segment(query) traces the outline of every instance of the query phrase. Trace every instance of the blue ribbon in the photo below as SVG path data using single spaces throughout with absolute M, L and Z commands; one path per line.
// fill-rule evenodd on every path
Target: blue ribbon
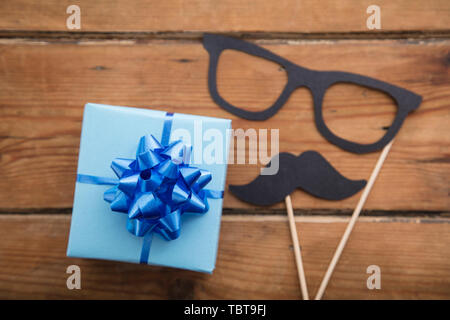
M 140 263 L 147 264 L 153 235 L 155 233 L 159 234 L 166 240 L 170 241 L 179 237 L 181 229 L 181 217 L 185 212 L 203 214 L 207 212 L 209 208 L 206 198 L 218 199 L 223 198 L 223 191 L 203 189 L 211 181 L 212 176 L 209 171 L 190 166 L 189 164 L 192 147 L 184 144 L 180 139 L 169 144 L 173 117 L 173 113 L 167 113 L 164 122 L 161 144 L 153 135 L 146 135 L 140 138 L 135 159 L 115 158 L 110 166 L 118 178 L 101 177 L 89 175 L 77 174 L 77 181 L 83 183 L 114 186 L 104 192 L 104 200 L 110 203 L 111 210 L 128 214 L 127 227 L 128 231 L 138 237 L 144 237 L 143 245 L 141 251 Z

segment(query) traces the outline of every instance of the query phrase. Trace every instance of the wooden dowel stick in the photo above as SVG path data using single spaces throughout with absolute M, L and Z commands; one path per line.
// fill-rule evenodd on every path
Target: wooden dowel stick
M 301 289 L 303 300 L 309 300 L 309 298 L 304 270 L 299 243 L 296 226 L 293 211 L 293 209 L 290 196 L 289 195 L 285 197 L 285 201 L 287 209 L 289 223 L 291 236 L 293 244 L 294 251 L 299 281 Z
M 382 152 L 380 156 L 365 188 L 353 213 L 349 223 L 344 233 L 332 259 L 316 295 L 315 300 L 320 300 L 323 295 L 334 270 L 346 244 L 354 226 L 359 215 L 371 190 L 381 168 L 388 154 L 393 143 L 393 139 L 389 144 L 384 147 Z

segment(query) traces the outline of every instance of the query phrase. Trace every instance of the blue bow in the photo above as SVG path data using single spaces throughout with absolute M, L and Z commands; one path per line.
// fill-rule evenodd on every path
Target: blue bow
M 117 185 L 107 190 L 104 194 L 104 199 L 109 202 L 112 210 L 128 214 L 127 230 L 140 238 L 150 232 L 158 233 L 167 240 L 174 240 L 180 236 L 180 218 L 185 212 L 204 213 L 208 211 L 208 207 L 206 199 L 209 193 L 202 189 L 212 180 L 211 172 L 188 165 L 192 148 L 186 145 L 180 140 L 175 141 L 167 145 L 162 145 L 152 134 L 141 137 L 136 154 L 136 159 L 115 158 L 112 162 L 111 167 L 119 180 Z

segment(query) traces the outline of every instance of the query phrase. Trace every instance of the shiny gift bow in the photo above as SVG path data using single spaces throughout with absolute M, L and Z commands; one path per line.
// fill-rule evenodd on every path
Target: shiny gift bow
M 107 190 L 104 194 L 104 199 L 109 202 L 112 210 L 128 214 L 127 228 L 129 232 L 140 237 L 153 232 L 160 234 L 167 240 L 173 240 L 179 237 L 181 216 L 184 212 L 203 213 L 209 211 L 206 199 L 208 193 L 203 188 L 211 181 L 212 177 L 209 171 L 189 166 L 189 162 L 192 148 L 186 145 L 180 140 L 175 141 L 167 145 L 163 145 L 152 135 L 145 135 L 140 140 L 135 159 L 116 158 L 112 162 L 111 167 L 117 176 L 119 180 L 117 185 Z
M 128 214 L 127 229 L 133 234 L 143 238 L 139 263 L 148 264 L 153 235 L 155 232 L 161 235 L 165 240 L 173 240 L 180 236 L 180 216 L 186 212 L 195 212 L 203 214 L 209 210 L 206 198 L 215 199 L 223 199 L 223 190 L 203 189 L 211 181 L 212 176 L 209 171 L 189 166 L 189 162 L 192 149 L 180 141 L 169 143 L 174 114 L 167 111 L 165 115 L 160 142 L 151 135 L 141 137 L 135 159 L 128 159 L 116 158 L 111 165 L 118 178 L 113 178 L 77 173 L 77 183 L 100 185 L 110 185 L 115 186 L 104 192 L 104 199 L 109 202 L 112 210 Z

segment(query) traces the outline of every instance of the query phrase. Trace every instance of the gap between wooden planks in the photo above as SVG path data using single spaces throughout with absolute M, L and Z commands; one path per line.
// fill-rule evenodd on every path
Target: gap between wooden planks
M 66 258 L 65 254 L 71 215 L 0 215 L 0 297 L 8 299 L 19 298 L 47 299 L 51 298 L 98 299 L 106 298 L 149 299 L 299 299 L 299 290 L 286 218 L 277 216 L 228 216 L 223 218 L 216 271 L 211 275 L 173 269 L 107 261 Z M 326 292 L 325 299 L 450 299 L 450 254 L 448 244 L 450 240 L 450 219 L 406 218 L 400 223 L 388 217 L 370 218 L 366 216 L 358 222 Z M 313 295 L 317 288 L 348 219 L 332 217 L 297 217 L 297 227 L 300 234 L 305 267 L 310 291 Z M 80 265 L 82 274 L 82 290 L 68 290 L 66 286 L 66 267 L 72 264 Z M 381 290 L 367 290 L 367 266 L 375 264 L 381 267 Z
M 135 41 L 104 41 L 72 43 L 50 43 L 43 41 L 1 40 L 0 45 L 0 64 L 2 71 L 0 75 L 0 167 L 2 174 L 0 181 L 0 207 L 2 211 L 50 208 L 66 208 L 72 206 L 83 105 L 90 102 L 151 108 L 177 112 L 233 118 L 233 128 L 280 129 L 280 151 L 287 151 L 297 154 L 309 149 L 320 151 L 342 174 L 352 179 L 367 179 L 379 154 L 355 155 L 345 152 L 330 144 L 319 135 L 314 125 L 310 94 L 304 89 L 297 90 L 278 114 L 267 122 L 251 122 L 236 118 L 219 108 L 210 98 L 206 82 L 208 56 L 200 42 L 156 41 L 141 44 Z M 310 68 L 340 70 L 364 74 L 405 87 L 424 96 L 424 101 L 417 112 L 408 117 L 396 140 L 396 144 L 365 207 L 369 210 L 386 210 L 447 211 L 450 206 L 448 194 L 449 146 L 448 124 L 450 85 L 448 70 L 450 40 L 404 41 L 362 41 L 262 41 L 257 43 L 294 62 Z M 386 100 L 359 89 L 334 93 L 331 106 L 326 115 L 347 138 L 362 128 L 375 136 L 382 133 L 389 113 L 386 108 Z M 265 67 L 265 60 L 250 64 L 240 56 L 230 55 L 226 61 L 223 76 L 223 90 L 228 90 L 235 101 L 246 102 L 256 106 L 267 102 L 264 92 L 270 92 L 283 73 L 279 68 Z M 352 210 L 359 195 L 343 201 L 329 202 L 313 198 L 300 191 L 295 191 L 292 197 L 294 208 Z M 226 182 L 233 184 L 249 183 L 259 172 L 259 165 L 230 165 Z M 226 192 L 224 202 L 225 208 L 251 208 Z
M 312 0 L 250 1 L 235 0 L 211 1 L 207 0 L 187 1 L 172 0 L 147 2 L 143 0 L 110 2 L 106 0 L 91 1 L 79 0 L 75 3 L 81 8 L 81 30 L 109 32 L 137 31 L 156 32 L 181 30 L 185 32 L 204 30 L 211 32 L 306 32 L 373 32 L 367 28 L 366 21 L 369 16 L 366 12 L 367 8 L 374 4 L 372 0 L 354 1 Z M 450 6 L 447 0 L 430 0 L 425 3 L 419 0 L 379 0 L 375 3 L 381 8 L 381 26 L 383 31 L 434 30 L 447 30 L 450 23 Z M 0 4 L 0 30 L 61 30 L 66 31 L 67 7 L 73 3 L 67 1 L 51 0 L 41 1 L 37 4 L 31 0 L 2 0 Z

